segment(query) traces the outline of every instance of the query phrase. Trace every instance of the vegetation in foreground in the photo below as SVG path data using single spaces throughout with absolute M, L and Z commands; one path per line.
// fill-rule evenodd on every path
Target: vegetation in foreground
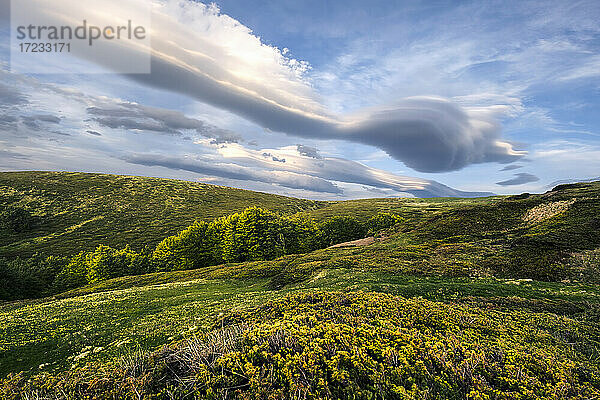
M 376 214 L 393 215 L 396 222 L 370 231 L 377 238 L 370 246 L 302 250 L 305 254 L 281 254 L 233 259 L 228 264 L 181 266 L 180 256 L 197 256 L 195 242 L 167 239 L 172 268 L 150 274 L 93 280 L 89 285 L 46 298 L 0 304 L 0 375 L 4 376 L 0 398 L 43 398 L 330 398 L 589 399 L 600 398 L 600 218 L 600 183 L 563 185 L 545 194 L 471 200 L 443 199 L 411 200 L 385 199 L 329 203 L 297 214 L 260 212 L 276 225 L 291 218 L 314 222 L 319 234 L 330 218 L 352 217 L 363 229 Z M 40 255 L 71 259 L 77 252 Z M 102 241 L 100 237 L 84 254 L 91 254 Z M 115 248 L 126 249 L 127 242 L 119 242 Z M 145 254 L 138 248 L 128 248 L 134 254 Z
M 4 398 L 23 398 L 25 394 L 64 398 L 185 398 L 189 396 L 210 399 L 237 398 L 251 399 L 285 398 L 330 399 L 347 398 L 440 399 L 455 398 L 478 399 L 590 399 L 600 397 L 600 372 L 598 363 L 592 361 L 600 355 L 598 329 L 577 320 L 547 313 L 536 313 L 520 310 L 491 312 L 477 307 L 353 291 L 348 293 L 314 291 L 285 296 L 256 307 L 227 314 L 216 320 L 211 329 L 152 353 L 143 352 L 131 353 L 110 369 L 100 363 L 89 363 L 58 375 L 39 374 L 31 381 L 23 375 L 12 375 L 4 381 L 3 394 Z M 75 357 L 75 365 L 89 353 L 101 352 L 104 348 L 91 346 Z

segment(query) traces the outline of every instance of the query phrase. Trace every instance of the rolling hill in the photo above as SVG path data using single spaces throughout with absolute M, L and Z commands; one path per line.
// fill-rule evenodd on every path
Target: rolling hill
M 402 216 L 402 222 L 374 235 L 376 239 L 368 246 L 326 248 L 303 254 L 288 255 L 272 260 L 216 265 L 194 270 L 173 271 L 109 279 L 43 299 L 0 303 L 0 378 L 0 397 L 10 399 L 41 398 L 181 398 L 432 399 L 600 399 L 600 182 L 562 185 L 544 194 L 468 199 L 379 199 L 320 203 L 266 196 L 264 206 L 287 214 L 296 212 L 320 220 L 338 216 L 352 216 L 363 221 L 383 210 Z M 80 190 L 75 202 L 44 208 L 67 214 L 90 192 L 90 204 L 101 204 L 102 179 L 132 182 L 133 178 L 87 175 L 78 178 L 96 183 Z M 146 197 L 122 194 L 121 202 L 129 202 L 140 216 L 161 225 L 151 212 L 162 213 L 162 207 L 149 205 Z M 10 197 L 11 204 L 33 205 L 42 196 L 23 180 L 21 188 Z M 44 251 L 73 252 L 80 243 L 64 234 L 45 244 Z M 68 192 L 71 175 L 51 174 L 55 193 Z M 193 208 L 186 208 L 179 228 L 172 222 L 169 234 L 198 218 Z M 137 239 L 133 233 L 145 234 L 145 223 L 136 231 L 118 237 L 118 246 Z M 132 225 L 132 217 L 122 220 L 117 212 L 111 215 L 112 228 Z M 107 239 L 108 232 L 97 236 L 90 229 L 88 241 L 98 245 Z M 226 209 L 236 211 L 248 204 L 241 201 Z M 107 206 L 93 215 L 100 216 L 114 208 Z M 179 205 L 187 201 L 183 188 Z M 239 191 L 247 197 L 263 195 Z M 149 180 L 158 186 L 172 183 Z M 36 249 L 33 242 L 24 249 Z
M 242 210 L 247 207 L 257 205 L 271 210 L 288 214 L 321 207 L 323 203 L 237 189 L 184 181 L 153 178 L 82 173 L 50 172 L 0 172 L 0 207 L 15 206 L 28 210 L 38 220 L 32 229 L 25 232 L 0 232 L 0 257 L 29 256 L 36 252 L 58 255 L 72 255 L 79 251 L 93 249 L 98 243 L 117 247 L 128 244 L 137 249 L 147 245 L 154 246 L 166 236 L 174 234 L 193 223 L 195 219 L 208 220 Z
M 479 201 L 480 199 L 439 198 L 433 199 L 378 199 L 335 202 L 312 201 L 186 181 L 155 178 L 83 173 L 51 172 L 1 172 L 0 177 L 0 210 L 6 207 L 15 206 L 29 211 L 36 219 L 34 226 L 25 232 L 14 232 L 0 231 L 0 257 L 28 257 L 37 252 L 49 255 L 72 255 L 80 251 L 90 250 L 100 244 L 118 247 L 128 244 L 138 250 L 145 246 L 154 246 L 165 237 L 176 233 L 198 220 L 210 221 L 218 217 L 240 211 L 251 206 L 257 206 L 285 214 L 291 214 L 304 211 L 318 219 L 340 214 L 353 215 L 363 220 L 381 211 L 421 213 Z

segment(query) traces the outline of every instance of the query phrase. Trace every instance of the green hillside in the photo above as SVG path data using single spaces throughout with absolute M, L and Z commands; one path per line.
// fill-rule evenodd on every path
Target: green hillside
M 58 255 L 71 255 L 83 250 L 89 250 L 100 244 L 118 247 L 128 244 L 137 249 L 147 245 L 154 246 L 165 237 L 176 233 L 198 219 L 208 220 L 242 210 L 247 207 L 257 205 L 271 210 L 289 214 L 322 206 L 318 202 L 186 181 L 152 178 L 80 173 L 42 172 L 0 172 L 0 210 L 8 206 L 16 206 L 30 212 L 36 218 L 33 228 L 24 232 L 0 231 L 0 257 L 29 256 L 36 252 Z
M 379 199 L 321 203 L 288 203 L 277 210 L 288 213 L 299 211 L 321 222 L 333 217 L 350 216 L 364 222 L 383 210 L 402 217 L 394 226 L 373 233 L 373 243 L 365 246 L 325 248 L 303 254 L 291 254 L 271 260 L 213 265 L 198 269 L 162 272 L 104 280 L 47 298 L 0 303 L 0 379 L 0 399 L 67 398 L 338 399 L 600 399 L 600 182 L 560 186 L 544 194 L 472 199 Z M 92 247 L 105 242 L 105 237 L 90 237 Z M 122 236 L 119 247 L 135 240 Z M 13 196 L 12 202 L 25 203 L 25 197 Z
M 293 198 L 193 182 L 154 178 L 82 173 L 50 172 L 0 172 L 0 210 L 12 206 L 27 210 L 32 216 L 34 221 L 31 228 L 21 232 L 0 229 L 0 257 L 28 257 L 37 252 L 49 255 L 72 255 L 80 251 L 93 249 L 100 244 L 121 248 L 127 244 L 138 250 L 145 246 L 154 246 L 167 236 L 175 234 L 197 220 L 209 221 L 221 216 L 241 211 L 251 205 L 286 214 L 308 211 L 308 215 L 317 219 L 340 215 L 350 215 L 364 220 L 380 211 L 390 211 L 415 216 L 433 211 L 485 200 L 477 199 L 375 199 L 333 202 L 322 202 Z
M 386 198 L 363 199 L 333 202 L 328 202 L 322 206 L 304 213 L 318 220 L 320 220 L 338 215 L 349 215 L 363 221 L 379 212 L 389 212 L 401 215 L 406 218 L 414 221 L 421 218 L 431 217 L 434 213 L 461 207 L 467 205 L 471 205 L 485 203 L 492 203 L 502 198 L 500 195 L 495 197 L 473 198 Z

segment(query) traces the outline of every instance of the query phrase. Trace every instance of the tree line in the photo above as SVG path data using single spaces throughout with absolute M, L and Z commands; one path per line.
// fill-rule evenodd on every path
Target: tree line
M 402 221 L 402 217 L 389 213 L 379 213 L 363 223 L 352 217 L 344 216 L 335 216 L 320 222 L 301 214 L 285 216 L 257 207 L 250 207 L 241 212 L 215 219 L 211 222 L 197 221 L 177 234 L 166 238 L 153 249 L 147 247 L 137 252 L 127 246 L 121 250 L 101 245 L 92 251 L 82 252 L 72 257 L 44 257 L 37 255 L 30 259 L 0 260 L 0 299 L 6 300 L 38 297 L 60 292 L 117 277 L 167 271 L 194 269 L 226 263 L 267 260 L 271 260 L 284 255 L 305 253 L 348 241 L 355 240 L 388 228 Z

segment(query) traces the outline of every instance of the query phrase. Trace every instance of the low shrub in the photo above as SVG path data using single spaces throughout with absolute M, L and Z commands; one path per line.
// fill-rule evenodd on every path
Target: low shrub
M 575 281 L 579 281 L 596 284 L 600 284 L 600 248 L 594 250 L 586 251 L 575 254 L 567 260 L 566 264 L 567 274 L 567 279 Z
M 404 222 L 404 219 L 396 214 L 384 212 L 380 212 L 374 216 L 369 219 L 366 224 L 369 233 L 374 234 L 380 231 L 388 229 L 400 223 Z
M 9 206 L 0 211 L 0 228 L 2 228 L 12 232 L 19 233 L 30 231 L 38 223 L 38 219 L 27 210 L 19 207 Z
M 245 312 L 234 312 L 215 323 L 215 330 L 172 348 L 166 348 L 155 353 L 126 359 L 119 367 L 106 371 L 92 366 L 57 376 L 39 375 L 28 381 L 21 376 L 11 376 L 2 382 L 0 395 L 9 400 L 26 398 L 34 393 L 43 398 L 157 398 L 249 399 L 583 399 L 600 397 L 600 368 L 594 360 L 599 354 L 598 333 L 577 321 L 548 314 L 487 312 L 474 307 L 437 303 L 419 299 L 406 299 L 383 294 L 358 292 L 348 293 L 314 292 L 291 295 Z

